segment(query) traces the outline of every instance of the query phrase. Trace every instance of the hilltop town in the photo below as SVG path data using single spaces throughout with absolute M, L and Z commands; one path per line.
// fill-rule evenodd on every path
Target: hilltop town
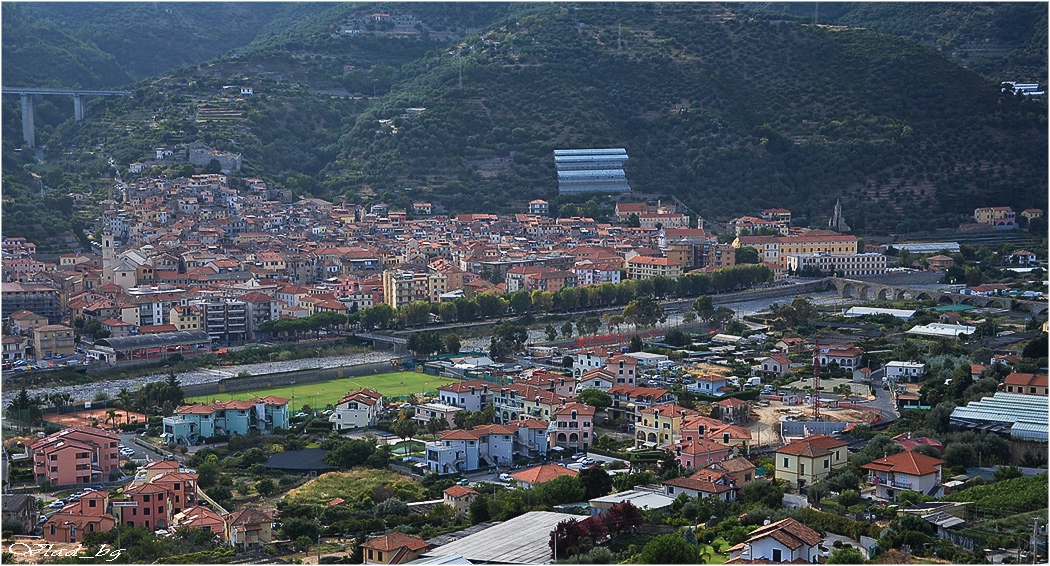
M 146 177 L 118 185 L 102 203 L 92 251 L 48 258 L 22 237 L 3 240 L 4 560 L 40 561 L 20 551 L 36 543 L 93 550 L 125 548 L 130 562 L 371 563 L 717 562 L 1008 561 L 1035 559 L 1046 554 L 1047 364 L 1045 257 L 1014 244 L 867 243 L 851 233 L 838 207 L 825 229 L 796 226 L 788 209 L 765 209 L 715 228 L 671 203 L 618 200 L 609 223 L 578 215 L 552 217 L 549 202 L 534 199 L 520 214 L 444 214 L 422 201 L 407 210 L 294 198 L 262 181 L 211 173 L 178 178 Z M 969 233 L 1020 233 L 1012 209 L 977 208 Z M 117 378 L 139 381 L 111 395 L 102 387 Z M 736 312 L 734 304 L 768 300 L 757 312 Z M 1020 213 L 1024 226 L 1044 213 L 1030 208 Z

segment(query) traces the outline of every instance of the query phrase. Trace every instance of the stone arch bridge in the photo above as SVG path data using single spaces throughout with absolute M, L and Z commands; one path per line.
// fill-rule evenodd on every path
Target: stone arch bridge
M 915 289 L 893 285 L 850 279 L 833 277 L 826 280 L 834 286 L 838 295 L 843 298 L 854 298 L 862 300 L 933 300 L 939 304 L 950 305 L 964 304 L 979 307 L 1026 310 L 1034 315 L 1041 315 L 1046 313 L 1050 307 L 1046 302 L 1031 301 L 1001 296 L 983 296 L 922 289 Z

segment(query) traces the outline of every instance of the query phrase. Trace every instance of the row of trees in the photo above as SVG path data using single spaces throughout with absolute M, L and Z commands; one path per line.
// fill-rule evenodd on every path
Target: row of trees
M 625 280 L 618 284 L 606 283 L 594 286 L 564 287 L 553 293 L 541 290 L 519 291 L 501 296 L 486 294 L 440 303 L 413 302 L 395 309 L 383 303 L 350 314 L 349 320 L 367 329 L 373 329 L 426 324 L 431 314 L 439 316 L 444 322 L 467 321 L 501 317 L 508 315 L 522 316 L 529 313 L 572 312 L 581 309 L 622 305 L 629 308 L 634 301 L 638 301 L 629 313 L 623 313 L 627 323 L 650 326 L 662 316 L 662 312 L 645 309 L 651 305 L 647 301 L 729 292 L 773 281 L 773 271 L 764 265 L 745 265 L 724 268 L 708 273 L 687 274 L 676 279 L 662 276 L 641 280 Z M 584 330 L 593 327 L 592 321 L 587 320 Z

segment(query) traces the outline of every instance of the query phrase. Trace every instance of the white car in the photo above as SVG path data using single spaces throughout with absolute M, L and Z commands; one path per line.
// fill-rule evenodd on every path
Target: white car
M 500 481 L 506 482 L 510 482 L 512 478 L 511 477 L 510 475 L 505 473 L 501 473 L 499 476 Z

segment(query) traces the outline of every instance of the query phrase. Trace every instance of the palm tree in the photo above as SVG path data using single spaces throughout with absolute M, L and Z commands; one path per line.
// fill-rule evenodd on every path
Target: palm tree
M 125 411 L 125 424 L 130 422 L 129 410 L 133 402 L 134 396 L 127 388 L 122 388 L 117 395 L 117 405 Z
M 105 422 L 111 424 L 115 424 L 116 412 L 114 409 L 108 409 L 106 412 L 106 418 Z

